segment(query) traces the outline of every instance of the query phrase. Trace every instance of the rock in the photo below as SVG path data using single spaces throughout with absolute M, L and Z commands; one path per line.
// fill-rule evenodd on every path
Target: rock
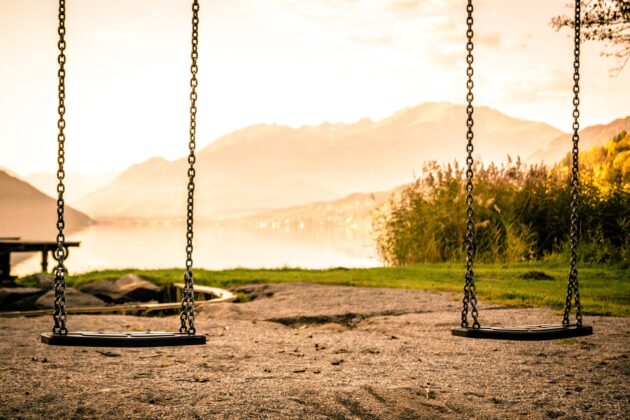
M 110 280 L 102 279 L 97 280 L 82 287 L 81 291 L 95 296 L 109 303 L 142 302 L 147 302 L 153 300 L 160 300 L 162 293 L 162 289 L 150 282 L 135 275 L 131 274 L 120 278 L 114 282 Z
M 154 284 L 133 274 L 130 274 L 118 279 L 115 283 L 115 287 L 121 294 L 125 301 L 133 301 L 144 302 L 152 300 L 159 300 L 162 293 L 162 289 Z
M 7 304 L 1 307 L 0 310 L 5 311 L 26 311 L 33 310 L 37 309 L 35 303 L 40 296 L 46 292 L 43 289 L 40 294 L 36 294 L 28 296 L 19 300 Z
M 100 306 L 104 305 L 104 301 L 90 294 L 83 293 L 71 287 L 67 287 L 66 292 L 66 307 L 73 308 L 95 306 Z M 42 309 L 52 309 L 54 306 L 54 290 L 50 290 L 43 295 L 39 297 L 35 303 L 35 307 Z
M 0 289 L 0 309 L 5 310 L 19 310 L 23 306 L 28 306 L 29 299 L 32 303 L 40 296 L 47 291 L 33 287 L 4 287 Z M 17 305 L 18 302 L 23 302 L 19 305 Z
M 36 287 L 37 287 L 46 291 L 50 290 L 54 288 L 54 277 L 46 273 L 38 273 L 33 276 L 37 283 Z
M 91 283 L 87 284 L 80 288 L 81 292 L 88 293 L 99 298 L 108 303 L 113 303 L 122 297 L 117 289 L 113 281 L 108 280 L 104 279 L 99 279 Z

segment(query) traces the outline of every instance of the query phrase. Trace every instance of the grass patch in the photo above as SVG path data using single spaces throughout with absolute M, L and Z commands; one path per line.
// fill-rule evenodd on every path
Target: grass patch
M 403 267 L 387 267 L 363 269 L 352 269 L 342 268 L 322 270 L 311 270 L 291 268 L 269 269 L 235 269 L 215 271 L 195 268 L 195 281 L 199 284 L 225 288 L 238 285 L 250 284 L 298 282 L 350 286 L 401 288 L 462 293 L 464 268 L 462 264 L 437 263 Z M 503 305 L 534 307 L 545 306 L 561 310 L 564 306 L 566 289 L 567 266 L 551 262 L 531 262 L 511 265 L 479 264 L 475 266 L 477 294 L 480 299 Z M 586 315 L 630 316 L 630 269 L 622 265 L 586 265 L 579 268 L 581 300 L 583 311 Z M 183 281 L 183 268 L 175 269 L 149 270 L 128 269 L 99 271 L 70 276 L 67 281 L 75 287 L 102 278 L 114 280 L 125 274 L 134 273 L 157 284 L 169 284 Z M 551 276 L 555 280 L 536 280 L 519 278 L 528 271 L 541 271 Z

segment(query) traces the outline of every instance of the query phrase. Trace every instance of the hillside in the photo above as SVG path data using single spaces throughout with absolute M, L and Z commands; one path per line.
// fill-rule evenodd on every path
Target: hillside
M 603 145 L 612 137 L 623 131 L 630 132 L 630 116 L 623 118 L 617 119 L 607 124 L 601 124 L 587 127 L 580 131 L 580 150 L 589 150 L 595 147 Z M 528 157 L 528 161 L 533 162 L 555 163 L 564 157 L 571 150 L 572 144 L 571 142 L 572 134 L 562 134 Z
M 624 130 L 601 146 L 596 146 L 589 150 L 580 153 L 580 174 L 582 183 L 592 184 L 600 190 L 603 196 L 615 192 L 622 191 L 626 193 L 630 193 L 630 134 Z M 561 176 L 565 176 L 569 171 L 571 163 L 571 158 L 569 154 L 556 165 L 552 168 Z
M 263 229 L 298 229 L 342 227 L 367 231 L 371 230 L 374 215 L 391 212 L 391 199 L 398 200 L 409 184 L 388 191 L 371 193 L 356 193 L 337 200 L 311 203 L 285 208 L 264 210 L 242 215 L 235 215 L 231 218 L 222 220 L 223 223 L 235 223 L 241 226 L 257 227 Z M 580 178 L 582 183 L 596 186 L 604 196 L 614 191 L 630 192 L 630 134 L 623 131 L 610 139 L 602 146 L 596 146 L 580 153 Z M 568 155 L 550 168 L 552 175 L 562 180 L 566 179 L 570 165 L 570 155 Z
M 54 240 L 56 236 L 56 200 L 46 195 L 27 183 L 0 170 L 0 237 L 10 237 L 17 236 L 23 239 L 40 240 Z M 68 232 L 76 231 L 93 223 L 88 216 L 78 211 L 66 206 L 66 224 Z
M 464 159 L 465 115 L 463 106 L 444 103 L 428 103 L 402 110 L 380 121 L 361 120 L 353 124 L 325 124 L 297 128 L 275 125 L 255 125 L 226 135 L 198 152 L 196 203 L 196 217 L 203 219 L 240 210 L 285 207 L 317 201 L 334 200 L 355 192 L 387 190 L 410 181 L 425 161 L 434 160 L 442 162 Z M 77 203 L 78 207 L 97 218 L 180 219 L 185 215 L 186 160 L 171 161 L 156 158 L 130 168 L 107 186 L 93 192 Z M 481 107 L 476 110 L 476 151 L 486 160 L 504 161 L 508 155 L 529 156 L 560 135 L 560 131 L 546 124 L 515 119 L 488 108 Z
M 118 174 L 114 171 L 97 174 L 85 174 L 77 172 L 67 172 L 65 178 L 66 190 L 65 197 L 66 203 L 73 204 L 82 197 L 98 188 L 102 187 L 112 182 Z M 29 175 L 24 177 L 24 180 L 39 190 L 50 196 L 56 196 L 57 178 L 55 173 L 47 173 L 43 172 Z
M 329 228 L 345 228 L 356 229 L 369 232 L 371 228 L 373 213 L 387 204 L 391 196 L 402 187 L 395 190 L 371 193 L 355 193 L 337 200 L 317 202 L 277 209 L 260 210 L 254 213 L 222 220 L 224 224 L 234 223 L 240 226 L 246 226 L 264 229 L 274 229 L 285 228 L 292 229 Z

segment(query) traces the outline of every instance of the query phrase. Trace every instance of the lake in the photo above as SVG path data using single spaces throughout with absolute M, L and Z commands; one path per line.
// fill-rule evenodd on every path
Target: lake
M 346 228 L 324 229 L 267 229 L 213 226 L 200 224 L 195 226 L 194 252 L 194 266 L 199 268 L 220 269 L 240 267 L 253 268 L 299 267 L 306 268 L 357 267 L 373 267 L 382 265 L 378 258 L 370 232 Z M 66 264 L 71 273 L 111 268 L 164 268 L 183 267 L 185 262 L 185 225 L 132 225 L 98 224 L 76 233 L 69 235 L 67 239 L 81 241 L 81 248 L 72 248 Z M 12 275 L 23 275 L 40 271 L 41 254 L 34 255 L 12 267 Z

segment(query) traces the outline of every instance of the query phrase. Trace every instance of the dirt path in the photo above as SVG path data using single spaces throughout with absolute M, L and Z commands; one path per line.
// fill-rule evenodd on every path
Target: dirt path
M 587 317 L 596 332 L 592 337 L 546 342 L 508 342 L 469 340 L 450 336 L 449 328 L 458 322 L 458 303 L 453 295 L 389 289 L 368 289 L 296 284 L 260 286 L 250 290 L 257 299 L 244 304 L 217 304 L 198 315 L 197 328 L 208 335 L 208 345 L 184 348 L 130 349 L 52 348 L 39 343 L 39 334 L 49 330 L 51 322 L 48 318 L 0 319 L 0 418 L 363 418 L 579 418 L 624 418 L 630 410 L 630 322 L 621 318 Z M 177 317 L 145 318 L 122 316 L 73 316 L 68 323 L 73 330 L 175 330 L 179 323 Z M 527 324 L 558 321 L 559 316 L 546 309 L 505 309 L 482 305 L 482 323 Z

